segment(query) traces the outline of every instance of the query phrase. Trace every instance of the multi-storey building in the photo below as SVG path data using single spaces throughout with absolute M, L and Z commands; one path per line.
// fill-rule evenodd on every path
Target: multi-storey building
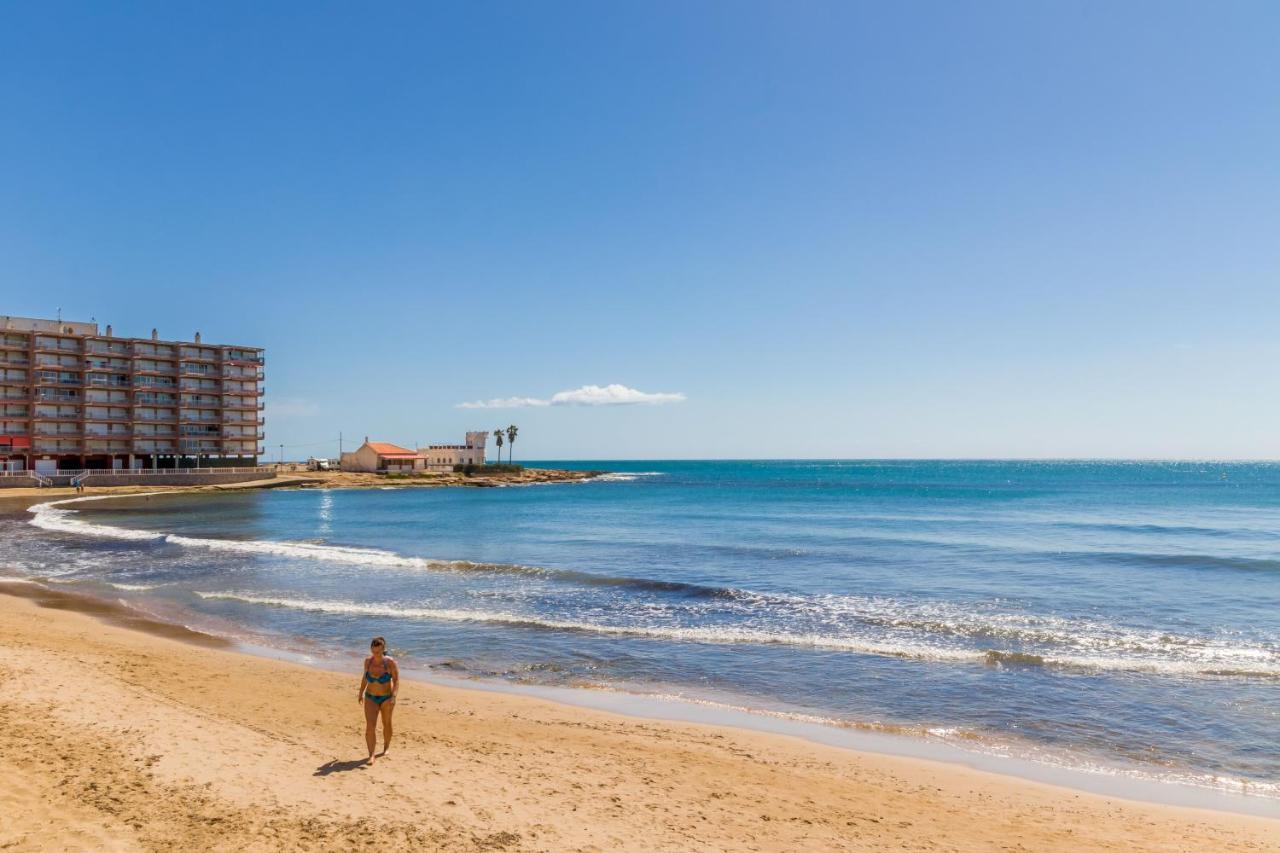
M 256 465 L 263 438 L 263 349 L 254 347 L 204 344 L 198 332 L 192 342 L 162 341 L 154 329 L 149 339 L 116 337 L 111 326 L 101 335 L 97 324 L 0 316 L 0 467 L 13 470 L 212 467 Z

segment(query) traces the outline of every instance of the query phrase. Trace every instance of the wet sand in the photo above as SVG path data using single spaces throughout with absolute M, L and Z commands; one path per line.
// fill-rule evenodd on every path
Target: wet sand
M 363 713 L 355 703 L 360 650 L 354 650 L 350 676 L 231 651 L 222 642 L 78 596 L 18 582 L 0 585 L 0 762 L 0 849 L 241 850 L 388 848 L 468 850 L 1280 850 L 1280 821 L 1118 800 L 924 760 L 860 753 L 777 735 L 710 726 L 629 718 L 528 697 L 404 682 L 391 752 L 371 767 L 363 763 Z

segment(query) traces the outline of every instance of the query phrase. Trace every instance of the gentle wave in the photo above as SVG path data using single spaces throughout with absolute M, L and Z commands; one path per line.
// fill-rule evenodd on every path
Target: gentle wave
M 729 627 L 619 625 L 575 620 L 551 619 L 515 613 L 444 608 L 401 607 L 342 601 L 313 600 L 235 592 L 195 592 L 200 598 L 341 615 L 488 623 L 527 628 L 579 632 L 610 636 L 627 636 L 724 645 L 742 644 L 785 645 L 926 661 L 978 663 L 995 666 L 1029 666 L 1087 671 L 1112 670 L 1171 675 L 1214 676 L 1228 674 L 1239 677 L 1280 678 L 1280 663 L 1272 664 L 1260 659 L 1226 671 L 1220 666 L 1209 666 L 1193 660 L 1147 659 L 1107 655 L 1035 653 L 989 649 L 965 649 L 920 642 L 879 640 L 860 637 Z
M 962 650 L 949 650 L 880 643 L 853 638 L 782 633 L 753 629 L 718 627 L 667 627 L 612 625 L 572 620 L 561 620 L 511 613 L 442 608 L 401 607 L 254 595 L 249 594 L 197 591 L 195 595 L 208 600 L 226 600 L 252 604 L 335 614 L 484 623 L 619 636 L 630 636 L 716 644 L 748 643 L 770 645 L 793 645 L 906 658 L 937 660 L 980 660 L 981 656 Z
M 652 477 L 665 476 L 665 472 L 610 472 L 598 476 L 592 479 L 596 481 L 607 482 L 628 482 L 644 477 Z
M 805 630 L 767 630 L 749 628 L 657 627 L 611 625 L 459 610 L 378 611 L 372 615 L 487 621 L 534 627 L 717 643 L 785 644 L 942 661 L 978 661 L 988 665 L 1121 670 L 1167 674 L 1280 678 L 1280 650 L 1264 646 L 1229 644 L 1209 638 L 1123 628 L 1106 624 L 1052 616 L 994 612 L 949 602 L 905 602 L 893 599 L 847 595 L 807 596 L 753 592 L 735 588 L 509 564 L 480 563 L 407 556 L 384 550 L 302 542 L 223 540 L 137 530 L 88 522 L 57 506 L 93 498 L 61 501 L 31 507 L 34 525 L 48 530 L 136 541 L 163 542 L 189 548 L 413 570 L 514 574 L 591 587 L 606 587 L 676 594 L 686 599 L 718 600 L 737 608 L 742 619 L 782 618 L 786 621 L 874 629 L 892 636 L 867 638 Z M 1020 648 L 957 648 L 939 643 L 947 637 L 979 645 L 985 640 L 1012 644 Z M 264 601 L 258 603 L 294 606 L 298 601 Z M 362 605 L 339 603 L 333 606 L 350 608 Z
M 518 564 L 480 563 L 463 560 L 445 560 L 408 556 L 380 549 L 300 542 L 216 539 L 138 530 L 83 521 L 74 511 L 59 509 L 51 503 L 32 507 L 32 524 L 46 530 L 133 541 L 161 542 L 180 546 L 227 552 L 268 555 L 366 566 L 441 571 L 468 571 L 527 575 L 576 583 L 589 586 L 624 587 L 678 593 L 694 597 L 729 598 L 739 594 L 736 589 L 684 582 L 620 576 L 601 575 L 573 570 L 552 569 Z

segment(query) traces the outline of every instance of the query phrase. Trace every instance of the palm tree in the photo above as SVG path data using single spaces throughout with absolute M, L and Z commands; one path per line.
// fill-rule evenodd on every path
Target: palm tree
M 514 446 L 518 432 L 518 427 L 514 425 L 510 425 L 506 431 L 508 442 L 508 450 L 509 462 L 512 462 L 512 457 Z
M 496 441 L 498 452 L 498 464 L 501 464 L 501 455 L 504 438 L 504 434 L 502 429 L 497 429 L 493 431 L 493 435 Z

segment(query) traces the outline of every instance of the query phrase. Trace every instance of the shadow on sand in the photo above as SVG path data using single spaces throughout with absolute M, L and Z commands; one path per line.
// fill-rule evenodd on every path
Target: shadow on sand
M 339 761 L 335 759 L 322 764 L 312 775 L 322 777 L 337 772 L 344 772 L 362 768 L 367 766 L 367 759 L 363 758 L 356 760 Z

